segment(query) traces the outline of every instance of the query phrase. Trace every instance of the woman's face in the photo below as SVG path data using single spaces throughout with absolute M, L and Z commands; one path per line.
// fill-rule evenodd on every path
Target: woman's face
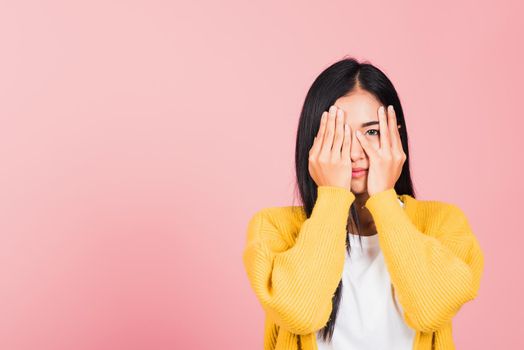
M 356 136 L 356 130 L 360 130 L 364 136 L 374 147 L 379 147 L 379 126 L 378 109 L 382 104 L 377 98 L 365 90 L 354 90 L 348 95 L 341 97 L 335 101 L 335 105 L 343 110 L 345 120 L 350 125 L 352 137 L 351 138 L 351 149 L 350 153 L 352 169 L 359 168 L 369 169 L 369 159 Z M 367 193 L 367 172 L 362 176 L 352 178 L 351 187 L 352 192 L 356 194 Z

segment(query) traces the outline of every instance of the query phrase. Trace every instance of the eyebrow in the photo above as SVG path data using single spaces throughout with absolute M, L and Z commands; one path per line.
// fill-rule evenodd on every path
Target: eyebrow
M 368 122 L 362 123 L 361 126 L 362 128 L 372 125 L 379 124 L 379 121 L 370 121 Z

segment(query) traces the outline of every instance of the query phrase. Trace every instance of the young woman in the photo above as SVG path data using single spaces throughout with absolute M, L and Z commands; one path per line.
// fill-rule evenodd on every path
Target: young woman
M 452 319 L 463 304 L 477 297 L 484 264 L 483 253 L 464 213 L 458 206 L 440 201 L 416 199 L 410 175 L 407 128 L 399 98 L 391 82 L 382 71 L 372 65 L 345 58 L 324 70 L 313 83 L 306 97 L 300 117 L 296 142 L 296 177 L 303 206 L 272 207 L 259 210 L 249 221 L 243 261 L 251 285 L 265 312 L 264 349 L 376 350 L 381 349 L 408 350 L 455 349 L 452 334 Z

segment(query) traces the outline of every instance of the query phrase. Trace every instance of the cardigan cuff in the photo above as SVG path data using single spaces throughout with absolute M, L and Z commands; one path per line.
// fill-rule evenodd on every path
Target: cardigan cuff
M 345 188 L 336 186 L 319 186 L 317 190 L 317 199 L 311 215 L 311 217 L 318 216 L 329 221 L 333 220 L 337 221 L 341 218 L 347 220 L 349 213 L 349 209 L 355 198 L 355 195 L 349 190 Z
M 394 188 L 392 188 L 376 193 L 370 196 L 366 201 L 364 206 L 369 210 L 375 220 L 375 216 L 385 217 L 394 216 L 401 212 L 403 212 L 403 208 L 399 204 L 398 200 L 398 196 Z

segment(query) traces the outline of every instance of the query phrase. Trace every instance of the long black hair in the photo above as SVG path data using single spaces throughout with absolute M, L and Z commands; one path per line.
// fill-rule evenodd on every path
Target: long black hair
M 407 158 L 404 164 L 399 178 L 394 187 L 397 195 L 406 194 L 415 197 L 409 166 L 409 154 L 407 129 L 401 104 L 394 86 L 385 74 L 378 68 L 366 61 L 360 62 L 350 57 L 346 57 L 329 66 L 315 79 L 306 96 L 299 119 L 295 151 L 296 191 L 298 186 L 301 201 L 303 205 L 300 209 L 310 218 L 317 196 L 317 186 L 309 173 L 309 153 L 315 137 L 319 130 L 321 115 L 339 98 L 348 94 L 356 88 L 367 91 L 375 96 L 384 106 L 393 105 L 398 125 L 403 125 L 399 130 L 402 146 Z M 322 339 L 331 341 L 341 297 L 342 284 L 341 280 L 332 299 L 332 309 L 329 320 L 320 331 Z M 361 226 L 356 207 L 354 202 L 350 208 L 350 213 L 346 229 L 353 233 L 359 234 L 360 239 Z M 346 248 L 349 255 L 351 250 L 348 236 L 346 233 Z

